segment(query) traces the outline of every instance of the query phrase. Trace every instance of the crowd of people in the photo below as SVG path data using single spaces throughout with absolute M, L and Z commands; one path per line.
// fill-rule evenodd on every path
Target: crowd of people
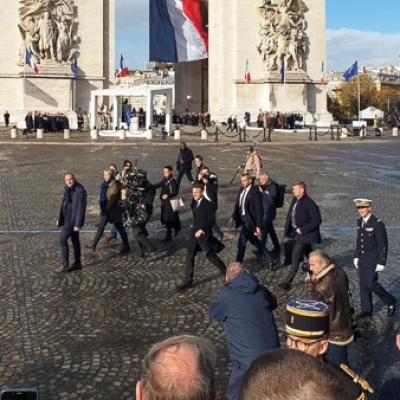
M 59 132 L 65 129 L 69 129 L 69 121 L 67 116 L 63 113 L 54 113 L 40 112 L 37 111 L 33 112 L 28 112 L 25 118 L 26 128 L 25 133 L 31 133 L 38 130 L 38 129 L 42 129 L 46 132 Z
M 284 229 L 285 241 L 279 244 L 274 225 L 277 209 L 284 204 L 285 186 L 276 182 L 263 170 L 261 157 L 254 148 L 249 148 L 243 162 L 239 167 L 241 185 L 236 198 L 229 224 L 239 230 L 235 261 L 226 265 L 221 254 L 226 240 L 233 240 L 215 223 L 218 206 L 218 176 L 207 167 L 202 155 L 197 155 L 182 141 L 176 164 L 177 176 L 172 165 L 165 165 L 160 182 L 153 184 L 148 181 L 145 173 L 129 160 L 125 160 L 121 173 L 113 163 L 105 169 L 99 193 L 100 216 L 96 236 L 87 246 L 94 252 L 108 222 L 114 228 L 106 240 L 117 240 L 117 232 L 121 238 L 121 255 L 131 252 L 127 229 L 132 228 L 142 257 L 157 250 L 148 240 L 147 222 L 151 219 L 156 191 L 160 190 L 161 224 L 167 229 L 163 242 L 171 242 L 181 231 L 179 212 L 183 206 L 179 194 L 184 176 L 190 182 L 192 195 L 191 207 L 193 219 L 187 239 L 186 263 L 177 291 L 186 292 L 193 287 L 197 254 L 201 251 L 225 279 L 225 285 L 210 302 L 209 318 L 223 324 L 232 366 L 227 393 L 229 400 L 284 400 L 326 400 L 365 399 L 374 392 L 373 388 L 348 365 L 353 365 L 348 349 L 360 334 L 357 322 L 373 316 L 373 294 L 387 306 L 388 319 L 395 315 L 397 299 L 379 283 L 379 274 L 385 270 L 388 253 L 388 239 L 384 222 L 373 214 L 371 199 L 358 198 L 353 201 L 358 216 L 353 265 L 359 275 L 361 311 L 356 315 L 350 294 L 348 276 L 329 254 L 315 246 L 321 243 L 320 227 L 323 220 L 319 206 L 308 194 L 306 182 L 298 180 L 292 184 L 292 200 L 287 213 Z M 204 339 L 190 336 L 182 336 L 168 339 L 154 346 L 144 359 L 142 377 L 136 388 L 136 399 L 215 399 L 215 354 L 210 343 Z M 65 174 L 65 189 L 57 225 L 61 228 L 60 241 L 63 264 L 55 272 L 66 273 L 82 269 L 79 231 L 84 227 L 87 193 L 72 173 Z M 301 297 L 291 299 L 285 306 L 285 340 L 287 349 L 282 349 L 274 314 L 278 301 L 274 294 L 251 272 L 244 266 L 248 242 L 253 245 L 260 263 L 273 271 L 279 262 L 290 267 L 279 286 L 289 292 L 301 266 L 305 274 L 305 290 Z M 129 178 L 140 176 L 146 216 L 134 225 L 124 225 L 122 203 L 127 196 Z M 381 400 L 399 399 L 400 381 L 394 380 L 385 384 L 380 396 Z M 69 262 L 68 239 L 73 244 L 74 262 Z
M 269 112 L 259 110 L 257 118 L 257 126 L 260 128 L 283 129 L 288 129 L 292 130 L 296 129 L 296 122 L 300 122 L 303 121 L 303 116 L 299 114 L 291 113 Z

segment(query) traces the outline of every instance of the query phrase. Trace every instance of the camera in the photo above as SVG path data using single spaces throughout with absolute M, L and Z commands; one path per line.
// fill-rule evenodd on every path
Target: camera
M 152 189 L 149 188 L 149 182 L 147 178 L 147 172 L 136 168 L 125 177 L 125 181 L 127 192 L 127 198 L 120 203 L 123 209 L 123 222 L 125 227 L 130 228 L 146 224 L 150 217 L 149 206 L 151 206 L 154 195 L 152 197 Z
M 312 272 L 310 268 L 310 264 L 308 263 L 303 263 L 301 269 L 302 267 L 303 272 L 307 273 L 312 274 Z

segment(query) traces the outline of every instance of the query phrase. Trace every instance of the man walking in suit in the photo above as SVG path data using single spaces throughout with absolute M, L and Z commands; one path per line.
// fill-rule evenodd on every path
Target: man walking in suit
M 248 174 L 243 174 L 241 177 L 241 189 L 235 205 L 234 211 L 230 220 L 230 226 L 241 227 L 238 243 L 238 251 L 236 261 L 243 263 L 247 241 L 250 241 L 257 249 L 259 254 L 266 263 L 267 261 L 268 267 L 272 268 L 273 264 L 273 260 L 271 255 L 268 250 L 264 247 L 261 240 L 262 236 L 262 228 L 263 208 L 261 192 L 258 187 L 253 185 L 252 177 Z
M 361 305 L 361 311 L 357 317 L 359 319 L 372 316 L 373 308 L 373 294 L 376 294 L 388 308 L 388 316 L 390 317 L 394 315 L 396 308 L 396 299 L 392 294 L 388 293 L 378 281 L 378 273 L 384 271 L 386 265 L 388 250 L 388 241 L 386 229 L 384 223 L 374 215 L 372 213 L 372 201 L 367 199 L 355 199 L 354 201 L 359 213 L 360 217 L 357 222 L 357 238 L 354 265 L 359 272 Z
M 212 233 L 212 229 L 215 223 L 216 206 L 211 202 L 206 199 L 203 195 L 204 191 L 204 187 L 201 183 L 197 182 L 192 186 L 193 200 L 191 206 L 193 214 L 193 226 L 188 246 L 185 274 L 182 284 L 178 286 L 178 290 L 184 290 L 192 287 L 193 281 L 195 257 L 199 251 L 204 251 L 208 260 L 218 268 L 224 276 L 226 271 L 226 266 L 217 254 L 223 250 L 224 245 L 215 238 Z
M 179 187 L 183 176 L 186 175 L 187 179 L 192 183 L 194 180 L 192 174 L 192 165 L 194 158 L 193 151 L 187 147 L 186 142 L 181 142 L 180 146 L 180 150 L 177 162 L 177 167 L 178 173 L 177 182 Z
M 313 251 L 313 245 L 321 242 L 320 227 L 322 219 L 318 205 L 307 195 L 307 191 L 306 184 L 301 181 L 294 183 L 292 189 L 294 197 L 287 216 L 285 227 L 284 236 L 295 240 L 292 255 L 292 261 L 290 269 L 286 278 L 279 286 L 283 289 L 287 290 L 291 290 L 291 284 L 296 275 L 300 265 L 306 255 L 307 256 Z
M 61 203 L 59 215 L 57 222 L 57 226 L 62 228 L 59 239 L 61 248 L 62 258 L 62 265 L 54 271 L 58 273 L 69 272 L 76 270 L 81 269 L 81 248 L 79 236 L 79 233 L 85 222 L 85 218 L 87 195 L 85 188 L 80 183 L 76 181 L 75 176 L 71 173 L 67 173 L 64 178 L 65 186 L 63 199 Z M 69 260 L 69 254 L 68 241 L 71 238 L 74 254 L 74 262 L 70 267 Z

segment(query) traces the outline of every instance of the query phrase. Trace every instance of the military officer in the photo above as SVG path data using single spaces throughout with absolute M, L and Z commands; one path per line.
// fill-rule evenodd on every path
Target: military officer
M 360 217 L 357 222 L 357 237 L 354 264 L 355 268 L 359 271 L 361 306 L 361 310 L 356 319 L 360 319 L 372 316 L 373 308 L 373 294 L 375 294 L 387 305 L 388 309 L 387 313 L 389 317 L 393 316 L 396 310 L 396 298 L 385 290 L 382 285 L 378 282 L 378 273 L 384 271 L 387 259 L 388 247 L 388 241 L 386 229 L 384 223 L 374 215 L 372 213 L 372 200 L 364 199 L 355 199 L 354 202 L 358 210 Z
M 323 362 L 329 346 L 328 338 L 329 336 L 329 308 L 325 303 L 313 300 L 295 299 L 289 301 L 286 306 L 285 325 L 286 339 L 287 347 L 296 350 L 301 351 L 321 360 Z M 342 385 L 354 400 L 360 400 L 367 399 L 369 394 L 375 393 L 370 385 L 353 371 L 346 364 L 341 364 L 340 367 L 332 365 L 331 367 L 336 371 L 339 379 L 343 382 Z

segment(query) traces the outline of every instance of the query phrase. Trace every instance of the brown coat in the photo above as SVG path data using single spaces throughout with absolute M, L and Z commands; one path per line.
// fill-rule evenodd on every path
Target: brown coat
M 248 156 L 248 157 L 245 162 L 245 168 L 244 166 L 245 173 L 249 173 L 254 178 L 258 179 L 261 171 L 261 160 L 259 155 L 255 151 Z
M 351 343 L 354 339 L 352 327 L 352 315 L 353 311 L 350 304 L 349 285 L 348 278 L 343 269 L 332 264 L 325 268 L 317 274 L 308 276 L 309 288 L 314 299 L 321 301 L 327 304 L 329 308 L 329 317 L 330 323 L 329 342 L 336 345 L 340 345 L 344 346 Z

